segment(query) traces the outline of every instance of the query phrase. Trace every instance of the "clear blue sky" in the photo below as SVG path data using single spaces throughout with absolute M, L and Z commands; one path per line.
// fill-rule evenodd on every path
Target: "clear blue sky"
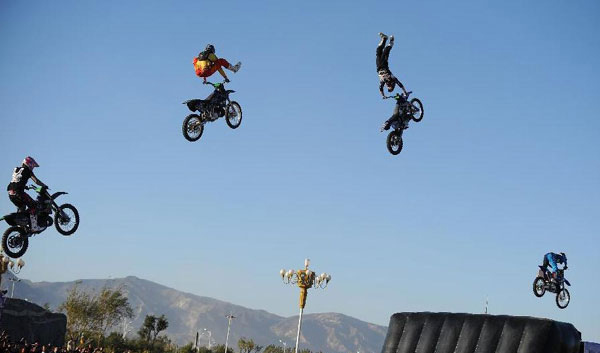
M 600 3 L 596 1 L 506 1 L 489 4 L 479 1 L 391 1 L 385 2 L 309 1 L 171 2 L 157 1 L 4 1 L 0 3 L 0 111 L 0 166 L 7 184 L 13 167 L 30 154 L 41 164 L 36 174 L 54 189 L 71 192 L 64 200 L 77 205 L 83 219 L 79 232 L 68 239 L 51 230 L 31 240 L 23 276 L 39 282 L 135 275 L 190 292 L 284 315 L 296 315 L 298 289 L 282 285 L 278 276 L 279 268 L 301 267 L 305 257 L 311 257 L 314 269 L 333 274 L 330 288 L 309 293 L 307 312 L 336 311 L 384 325 L 393 312 L 418 310 L 482 312 L 488 295 L 491 313 L 541 316 L 574 323 L 585 339 L 600 341 L 599 275 L 600 261 L 600 88 Z M 221 57 L 244 63 L 230 86 L 245 112 L 242 126 L 234 132 L 221 120 L 208 126 L 200 142 L 188 143 L 181 135 L 181 121 L 189 113 L 181 101 L 208 95 L 209 91 L 194 74 L 191 59 L 210 41 Z M 392 71 L 425 103 L 425 120 L 406 131 L 404 151 L 397 157 L 388 154 L 380 125 L 392 112 L 393 102 L 380 99 L 374 56 L 380 30 L 397 36 L 390 63 Z M 565 251 L 569 258 L 572 301 L 567 310 L 558 310 L 552 297 L 535 298 L 530 287 L 543 254 L 549 251 Z M 6 197 L 1 197 L 0 208 L 6 213 L 14 208 Z

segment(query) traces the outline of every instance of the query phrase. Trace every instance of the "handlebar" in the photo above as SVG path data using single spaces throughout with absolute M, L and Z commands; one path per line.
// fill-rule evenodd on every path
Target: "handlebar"
M 48 190 L 50 188 L 46 186 L 39 186 L 37 187 L 33 185 L 28 185 L 24 187 L 26 188 L 24 189 L 30 190 L 34 190 L 39 193 L 44 189 Z
M 412 93 L 412 91 L 408 91 L 405 93 L 396 93 L 396 95 L 392 96 L 385 96 L 382 98 L 386 99 L 393 98 L 398 99 L 403 98 L 407 99 Z
M 216 87 L 220 85 L 223 85 L 227 82 L 223 81 L 222 83 L 216 83 L 216 84 L 209 81 L 205 81 L 205 82 L 202 83 L 204 84 L 208 84 L 214 86 L 212 87 Z

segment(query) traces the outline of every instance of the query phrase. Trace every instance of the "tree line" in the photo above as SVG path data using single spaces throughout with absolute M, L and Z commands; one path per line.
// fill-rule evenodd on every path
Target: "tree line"
M 69 290 L 66 300 L 58 307 L 58 311 L 67 315 L 67 339 L 71 344 L 84 346 L 91 345 L 103 348 L 105 352 L 111 352 L 178 353 L 225 353 L 225 345 L 217 345 L 209 349 L 205 347 L 196 347 L 191 342 L 183 346 L 178 346 L 172 342 L 166 334 L 161 335 L 169 326 L 168 318 L 163 315 L 146 315 L 142 324 L 137 333 L 137 337 L 130 337 L 124 332 L 115 331 L 119 325 L 133 318 L 133 311 L 123 287 L 110 288 L 105 286 L 96 293 L 84 290 L 77 283 Z M 293 349 L 279 346 L 272 344 L 264 347 L 255 343 L 253 339 L 242 337 L 236 342 L 240 353 L 293 353 Z M 307 349 L 303 349 L 298 353 L 313 353 Z M 228 346 L 227 353 L 236 353 L 232 348 Z

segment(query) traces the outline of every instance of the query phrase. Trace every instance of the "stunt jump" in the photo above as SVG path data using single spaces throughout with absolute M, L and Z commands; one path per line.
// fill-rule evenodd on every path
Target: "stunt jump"
M 552 293 L 556 293 L 556 303 L 559 308 L 563 309 L 567 307 L 570 301 L 570 294 L 565 285 L 570 286 L 570 282 L 564 277 L 564 271 L 568 269 L 566 253 L 555 254 L 551 252 L 544 255 L 543 264 L 539 266 L 538 276 L 535 279 L 533 283 L 533 292 L 536 297 L 542 297 L 547 290 Z M 557 264 L 563 264 L 563 268 L 559 270 Z
M 66 236 L 73 234 L 79 226 L 79 215 L 77 209 L 69 204 L 58 205 L 55 200 L 67 192 L 57 192 L 53 194 L 48 193 L 49 188 L 33 175 L 33 169 L 39 166 L 32 157 L 26 157 L 21 166 L 14 169 L 11 181 L 7 188 L 10 200 L 17 206 L 17 212 L 6 215 L 0 218 L 7 222 L 10 226 L 4 233 L 2 237 L 2 248 L 7 255 L 13 258 L 18 258 L 25 254 L 28 247 L 29 237 L 40 233 L 53 224 L 59 233 Z M 34 190 L 39 194 L 35 202 L 24 190 Z M 29 179 L 35 182 L 39 187 L 27 185 Z
M 240 61 L 232 67 L 226 59 L 218 59 L 214 52 L 214 46 L 209 44 L 204 51 L 199 54 L 194 60 L 194 64 L 196 75 L 203 78 L 203 83 L 211 85 L 215 90 L 205 99 L 191 99 L 182 103 L 187 105 L 189 110 L 198 114 L 190 114 L 184 120 L 182 126 L 182 132 L 184 136 L 188 141 L 193 142 L 200 139 L 204 130 L 204 125 L 208 122 L 212 122 L 224 116 L 227 123 L 230 128 L 235 129 L 240 126 L 242 119 L 242 110 L 240 104 L 234 101 L 230 100 L 229 95 L 235 92 L 234 90 L 225 90 L 225 83 L 229 83 L 230 81 L 222 68 L 226 68 L 235 73 L 242 67 Z M 213 83 L 205 80 L 217 71 L 224 77 L 224 83 Z
M 384 99 L 392 98 L 396 99 L 396 104 L 393 114 L 382 126 L 381 131 L 388 130 L 392 127 L 394 129 L 388 134 L 387 141 L 387 146 L 388 150 L 391 154 L 396 155 L 400 153 L 403 147 L 403 131 L 408 128 L 408 124 L 410 120 L 417 122 L 421 121 L 424 113 L 423 106 L 420 100 L 416 98 L 407 101 L 412 92 L 406 90 L 402 83 L 390 72 L 388 61 L 390 52 L 394 43 L 394 37 L 390 35 L 388 43 L 388 36 L 382 33 L 379 33 L 381 40 L 376 50 L 376 62 L 377 70 L 380 82 L 379 89 L 380 93 Z M 386 96 L 383 91 L 385 85 L 390 93 L 395 89 L 396 85 L 403 91 L 402 94 L 397 94 L 393 96 Z

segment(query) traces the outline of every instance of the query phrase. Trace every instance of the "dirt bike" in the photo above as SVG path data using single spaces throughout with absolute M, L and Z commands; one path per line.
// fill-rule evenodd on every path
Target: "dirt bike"
M 408 102 L 408 98 L 412 92 L 411 90 L 405 94 L 397 94 L 394 96 L 388 96 L 383 98 L 387 99 L 392 98 L 396 99 L 396 106 L 393 117 L 388 121 L 391 125 L 387 128 L 383 128 L 386 130 L 390 127 L 394 129 L 388 134 L 387 141 L 387 149 L 392 155 L 396 155 L 400 153 L 403 147 L 403 138 L 402 140 L 403 131 L 408 128 L 408 122 L 412 120 L 419 123 L 422 119 L 424 114 L 423 106 L 420 100 L 415 97 Z
M 533 292 L 536 297 L 542 297 L 547 290 L 552 293 L 556 293 L 556 303 L 559 308 L 563 309 L 567 307 L 570 301 L 570 292 L 565 288 L 565 284 L 570 286 L 570 282 L 564 278 L 564 272 L 567 268 L 557 270 L 557 275 L 555 280 L 552 275 L 545 266 L 539 266 L 538 276 L 535 279 L 533 283 Z
M 227 125 L 234 130 L 240 126 L 242 119 L 242 110 L 240 105 L 236 102 L 230 100 L 229 95 L 235 91 L 225 89 L 224 83 L 218 83 L 214 84 L 210 82 L 205 83 L 214 86 L 214 92 L 206 99 L 196 99 L 188 100 L 182 103 L 187 105 L 188 109 L 193 112 L 197 112 L 200 114 L 190 114 L 183 120 L 182 130 L 184 137 L 189 141 L 193 142 L 199 140 L 203 133 L 204 125 L 208 122 L 212 122 L 222 117 L 225 117 Z
M 67 193 L 65 192 L 57 192 L 53 194 L 49 194 L 47 187 L 39 187 L 27 186 L 25 189 L 34 190 L 39 194 L 37 200 L 36 213 L 32 216 L 29 211 L 23 210 L 3 216 L 0 220 L 6 221 L 10 226 L 4 233 L 2 237 L 2 248 L 7 255 L 12 258 L 18 258 L 24 255 L 28 247 L 29 237 L 40 233 L 54 224 L 58 232 L 65 236 L 71 235 L 77 230 L 80 221 L 78 211 L 74 206 L 67 204 L 59 205 L 55 202 L 56 198 Z M 36 217 L 37 229 L 33 228 L 31 222 L 31 217 Z

